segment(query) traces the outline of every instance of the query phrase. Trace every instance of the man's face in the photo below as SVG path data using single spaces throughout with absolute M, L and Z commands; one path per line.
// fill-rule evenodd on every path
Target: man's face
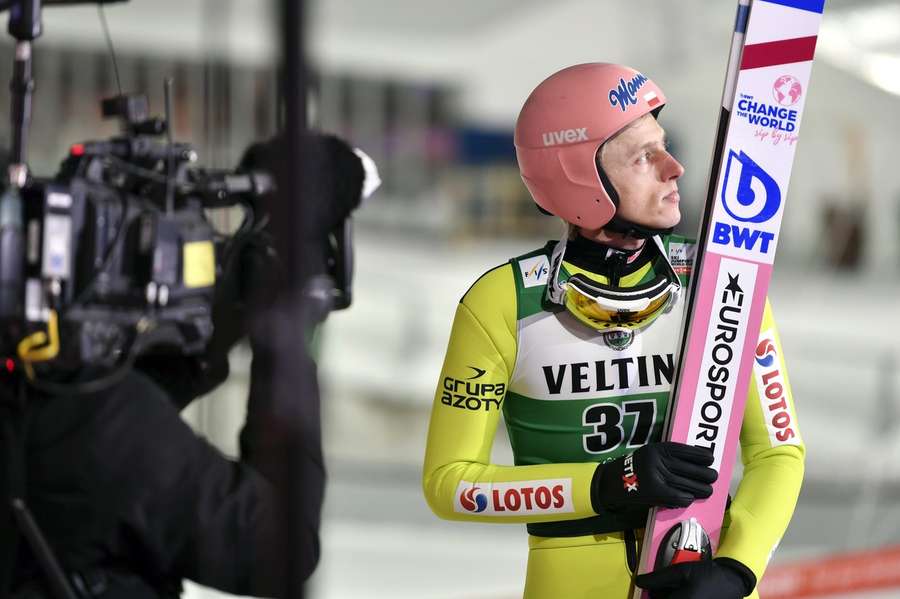
M 619 196 L 620 201 L 617 214 L 625 220 L 654 229 L 673 228 L 681 219 L 677 181 L 684 174 L 684 167 L 667 151 L 665 132 L 652 115 L 646 115 L 614 137 L 601 148 L 599 156 L 602 165 Z

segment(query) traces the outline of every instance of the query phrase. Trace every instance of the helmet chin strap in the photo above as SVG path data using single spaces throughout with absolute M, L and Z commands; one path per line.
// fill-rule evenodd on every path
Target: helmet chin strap
M 674 227 L 665 228 L 663 229 L 653 228 L 629 221 L 620 217 L 618 211 L 620 200 L 618 193 L 608 177 L 598 158 L 595 162 L 599 176 L 605 190 L 613 202 L 617 210 L 610 221 L 602 229 L 612 232 L 636 239 L 648 239 L 657 236 L 664 236 L 670 234 L 674 229 Z
M 658 236 L 665 236 L 671 234 L 675 227 L 660 229 L 647 227 L 621 218 L 617 215 L 615 215 L 603 228 L 604 230 L 624 235 L 624 236 L 639 239 L 647 239 Z

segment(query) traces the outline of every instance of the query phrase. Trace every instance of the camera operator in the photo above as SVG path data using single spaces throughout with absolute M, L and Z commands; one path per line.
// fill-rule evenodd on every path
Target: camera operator
M 252 326 L 255 314 L 267 308 L 265 299 L 279 283 L 278 258 L 266 228 L 261 225 L 230 249 L 217 280 L 213 305 L 214 334 L 202 356 L 184 357 L 170 347 L 142 356 L 118 383 L 100 391 L 85 394 L 45 393 L 29 387 L 20 373 L 3 371 L 0 392 L 0 497 L 25 497 L 34 519 L 59 561 L 65 576 L 80 598 L 158 598 L 179 596 L 183 578 L 237 595 L 274 596 L 282 576 L 276 551 L 284 545 L 283 507 L 273 486 L 270 462 L 260 459 L 267 444 L 266 424 L 279 409 L 276 396 L 257 375 L 269 369 L 272 358 Z M 378 176 L 369 162 L 336 137 L 312 135 L 306 146 L 311 176 L 300 191 L 313 207 L 311 229 L 323 232 L 303 244 L 326 274 L 334 268 L 334 241 L 327 232 L 339 230 Z M 229 350 L 250 332 L 253 362 L 246 422 L 240 436 L 241 459 L 230 460 L 191 430 L 179 417 L 179 410 L 227 379 Z M 54 596 L 41 564 L 4 501 L 0 526 L 0 597 L 42 599 Z M 299 546 L 303 568 L 287 575 L 306 579 L 318 562 L 318 528 L 324 476 L 320 454 L 310 456 L 321 476 L 314 488 L 303 489 L 311 498 L 301 516 L 305 533 Z M 279 172 L 282 142 L 276 140 L 250 148 L 241 167 Z M 314 361 L 300 338 L 302 366 L 314 374 Z M 327 315 L 327 302 L 310 317 L 313 325 Z M 96 374 L 85 370 L 66 382 L 73 383 Z M 314 376 L 302 392 L 317 393 Z

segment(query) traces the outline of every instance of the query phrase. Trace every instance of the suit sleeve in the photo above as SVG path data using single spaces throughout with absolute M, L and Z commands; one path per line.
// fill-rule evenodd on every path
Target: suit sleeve
M 791 520 L 801 487 L 804 471 L 805 447 L 801 438 L 794 404 L 780 341 L 770 305 L 767 301 L 757 346 L 740 439 L 744 473 L 724 521 L 718 556 L 736 559 L 751 569 L 760 581 L 772 555 Z
M 435 514 L 444 519 L 490 522 L 521 523 L 568 520 L 595 515 L 590 502 L 590 482 L 597 465 L 592 463 L 569 463 L 520 466 L 495 465 L 490 462 L 491 450 L 516 357 L 516 298 L 512 267 L 507 264 L 486 273 L 465 295 L 457 308 L 446 355 L 433 403 L 423 473 L 423 489 L 427 502 Z

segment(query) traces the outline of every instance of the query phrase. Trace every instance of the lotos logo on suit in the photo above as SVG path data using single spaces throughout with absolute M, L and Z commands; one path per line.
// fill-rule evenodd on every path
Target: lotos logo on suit
M 459 483 L 455 497 L 454 508 L 457 513 L 479 514 L 486 516 L 510 516 L 563 513 L 575 511 L 572 496 L 572 479 L 550 479 L 525 481 L 485 483 L 477 483 L 463 480 Z
M 459 496 L 460 503 L 466 511 L 478 513 L 483 512 L 487 507 L 487 498 L 483 493 L 475 493 L 480 490 L 480 487 L 472 487 L 465 490 Z
M 769 434 L 769 441 L 774 446 L 800 443 L 799 434 L 788 397 L 788 389 L 775 343 L 775 334 L 773 329 L 761 332 L 755 352 L 754 374 L 762 412 Z

